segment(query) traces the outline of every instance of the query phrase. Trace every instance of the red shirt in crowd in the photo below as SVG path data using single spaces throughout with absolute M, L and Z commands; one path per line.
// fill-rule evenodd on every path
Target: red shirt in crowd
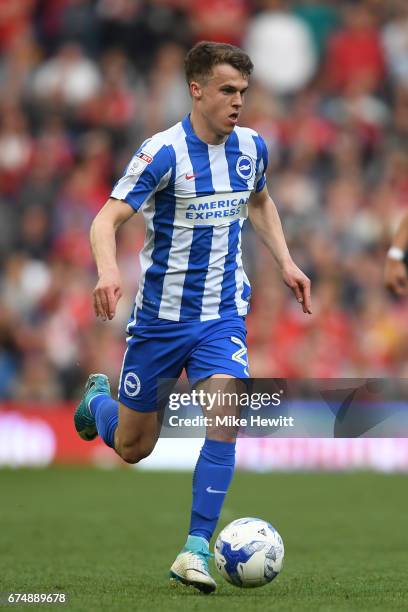
M 371 91 L 377 87 L 385 75 L 385 59 L 379 36 L 375 30 L 370 28 L 363 30 L 344 30 L 334 34 L 329 43 L 327 69 L 328 79 L 331 86 L 338 91 L 344 91 L 349 85 L 357 80 L 365 80 L 370 86 Z

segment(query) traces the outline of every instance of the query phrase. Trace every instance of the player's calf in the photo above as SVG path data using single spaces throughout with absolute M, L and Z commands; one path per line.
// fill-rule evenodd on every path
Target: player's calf
M 156 444 L 160 430 L 157 413 L 153 412 L 143 413 L 127 407 L 120 403 L 119 406 L 119 417 L 118 426 L 115 433 L 114 446 L 117 453 L 125 462 L 132 464 L 137 463 L 150 455 Z

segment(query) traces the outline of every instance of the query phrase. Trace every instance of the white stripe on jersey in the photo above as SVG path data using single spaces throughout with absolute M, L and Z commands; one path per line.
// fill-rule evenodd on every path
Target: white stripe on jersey
M 169 253 L 167 269 L 163 284 L 162 298 L 159 311 L 159 318 L 163 318 L 178 321 L 180 317 L 180 311 L 185 277 L 188 265 L 193 234 L 192 230 L 186 230 L 185 227 L 178 227 L 177 216 L 178 205 L 176 203 L 176 216 L 174 222 L 174 226 L 171 245 Z M 187 168 L 191 167 L 185 135 L 182 125 L 178 124 L 178 129 L 174 132 L 173 147 L 178 164 Z M 190 179 L 190 188 L 195 190 L 195 178 Z
M 228 252 L 229 232 L 225 231 L 225 227 L 214 227 L 208 268 L 206 276 L 202 301 L 202 308 L 200 318 L 201 321 L 209 320 L 214 317 L 219 308 L 221 297 L 225 259 Z M 216 147 L 209 145 L 208 150 L 212 182 L 216 195 L 211 198 L 219 200 L 233 197 L 238 198 L 244 195 L 246 201 L 250 194 L 235 193 L 231 194 L 231 187 L 228 164 L 225 153 L 225 145 Z M 241 208 L 240 216 L 247 216 L 247 207 L 246 204 Z M 224 225 L 229 222 L 228 217 L 220 220 L 220 225 Z M 214 220 L 211 224 L 218 225 Z
M 211 250 L 207 274 L 205 281 L 204 292 L 202 302 L 202 309 L 200 319 L 202 321 L 213 319 L 218 311 L 221 299 L 222 285 L 224 274 L 224 268 L 225 260 L 228 250 L 229 234 L 226 232 L 224 227 L 214 227 L 212 241 Z
M 238 245 L 237 252 L 238 250 L 237 261 L 237 267 L 235 272 L 236 286 L 235 301 L 239 314 L 246 312 L 247 308 L 247 303 L 241 298 L 244 287 L 244 281 L 242 261 L 242 251 L 241 249 L 242 235 L 241 231 L 239 235 Z M 241 228 L 242 229 L 243 221 L 240 220 Z
M 152 198 L 144 208 L 143 211 L 146 228 L 145 240 L 143 248 L 139 255 L 139 258 L 141 270 L 141 279 L 139 285 L 139 289 L 136 298 L 136 304 L 138 308 L 142 308 L 144 284 L 146 271 L 152 264 L 152 257 L 154 246 L 154 234 L 153 219 L 155 211 L 154 198 Z
M 166 274 L 164 279 L 162 297 L 158 318 L 170 319 L 176 321 L 180 320 L 180 312 L 183 293 L 184 283 L 186 272 L 188 268 L 188 264 L 193 235 L 193 232 L 183 227 L 175 227 L 173 230 L 172 240 Z
M 256 178 L 256 182 L 258 182 L 259 178 L 261 178 L 262 175 L 264 171 L 264 162 L 262 156 L 259 163 L 259 165 L 258 170 Z
M 229 175 L 228 163 L 226 158 L 225 149 L 225 144 L 222 146 L 218 146 L 208 145 L 208 151 L 212 181 L 213 187 L 216 193 L 231 192 L 231 185 Z

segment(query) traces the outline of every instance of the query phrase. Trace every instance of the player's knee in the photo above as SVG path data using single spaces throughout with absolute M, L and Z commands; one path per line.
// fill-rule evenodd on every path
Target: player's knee
M 216 435 L 218 434 L 210 436 L 209 435 L 210 439 L 212 439 L 221 442 L 235 443 L 237 439 L 237 436 L 232 434 L 230 435 L 226 434 L 222 434 Z
M 229 442 L 233 443 L 236 442 L 237 436 L 237 431 L 230 428 L 216 428 L 212 429 L 207 427 L 206 437 L 210 439 L 222 442 Z
M 126 462 L 130 464 L 135 464 L 139 462 L 150 455 L 154 447 L 150 444 L 142 444 L 127 446 L 123 446 L 119 449 L 119 453 L 122 459 Z

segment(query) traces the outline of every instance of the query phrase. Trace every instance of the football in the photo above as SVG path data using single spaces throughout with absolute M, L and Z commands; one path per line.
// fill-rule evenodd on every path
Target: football
M 214 550 L 216 567 L 224 579 L 237 587 L 250 588 L 262 586 L 272 581 L 281 571 L 284 555 L 284 545 L 281 537 L 274 527 L 268 522 L 258 518 L 247 517 L 235 520 L 226 526 L 220 533 L 216 541 Z

